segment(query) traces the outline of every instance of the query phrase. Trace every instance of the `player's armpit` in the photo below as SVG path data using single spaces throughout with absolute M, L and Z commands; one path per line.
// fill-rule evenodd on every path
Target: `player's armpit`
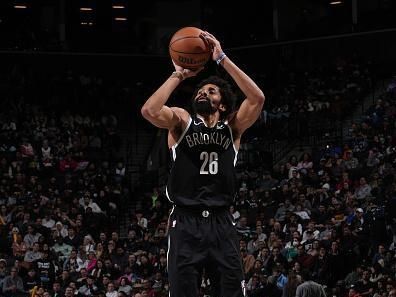
M 264 103 L 264 97 L 256 100 L 244 100 L 241 105 L 239 109 L 230 121 L 230 126 L 235 130 L 241 135 L 247 129 L 254 124 L 254 123 L 259 117 L 263 107 Z

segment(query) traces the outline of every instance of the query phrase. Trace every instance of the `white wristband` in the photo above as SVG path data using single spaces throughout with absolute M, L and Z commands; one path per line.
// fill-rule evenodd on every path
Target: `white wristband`
M 172 77 L 176 77 L 177 78 L 181 81 L 185 80 L 184 79 L 184 76 L 182 72 L 180 71 L 175 71 L 172 73 Z
M 227 55 L 223 52 L 216 61 L 216 62 L 218 66 L 221 62 L 222 61 L 223 61 L 226 56 Z

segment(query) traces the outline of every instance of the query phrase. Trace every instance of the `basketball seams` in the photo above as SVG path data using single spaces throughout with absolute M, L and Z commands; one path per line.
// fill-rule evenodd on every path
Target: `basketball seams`
M 173 40 L 171 40 L 170 45 L 170 46 L 177 41 L 184 39 L 198 38 L 202 40 L 206 45 L 208 43 L 202 38 L 198 36 L 182 36 L 184 37 L 180 37 Z
M 176 53 L 191 54 L 204 54 L 210 52 L 210 49 L 206 41 L 199 37 L 195 36 L 187 36 L 179 38 L 178 38 L 173 41 L 169 44 L 169 48 L 174 52 Z M 177 50 L 176 50 L 171 46 L 178 41 L 180 41 L 184 39 L 192 39 L 194 38 L 198 38 L 202 40 L 206 46 L 208 50 L 207 51 L 193 52 L 185 52 Z
M 172 52 L 182 54 L 200 55 L 208 53 L 208 51 L 198 52 L 194 53 L 190 52 L 184 52 L 175 50 L 171 48 L 170 48 Z

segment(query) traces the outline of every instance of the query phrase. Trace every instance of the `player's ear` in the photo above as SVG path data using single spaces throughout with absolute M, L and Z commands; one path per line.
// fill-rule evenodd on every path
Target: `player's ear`
M 219 111 L 224 112 L 225 112 L 227 108 L 225 107 L 227 106 L 221 103 L 219 105 Z

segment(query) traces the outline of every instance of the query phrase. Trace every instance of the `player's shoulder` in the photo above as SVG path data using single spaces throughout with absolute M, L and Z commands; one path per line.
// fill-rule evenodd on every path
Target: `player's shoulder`
M 190 113 L 186 110 L 182 108 L 178 107 L 170 107 L 173 112 L 180 118 L 179 124 L 174 127 L 175 128 L 170 130 L 182 131 L 186 128 L 191 119 L 191 117 Z
M 186 110 L 182 108 L 178 107 L 170 107 L 172 111 L 176 113 L 177 115 L 183 119 L 184 119 L 188 120 L 190 117 L 190 113 Z

